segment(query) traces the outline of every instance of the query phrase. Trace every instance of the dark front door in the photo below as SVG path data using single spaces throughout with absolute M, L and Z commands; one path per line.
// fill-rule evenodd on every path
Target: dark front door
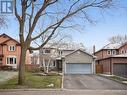
M 57 60 L 57 69 L 62 71 L 62 60 Z
M 2 58 L 0 56 L 0 65 L 2 65 Z

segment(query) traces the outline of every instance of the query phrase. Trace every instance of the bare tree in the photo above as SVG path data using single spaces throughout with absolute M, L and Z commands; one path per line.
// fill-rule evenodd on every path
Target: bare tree
M 40 49 L 40 54 L 39 55 L 40 61 L 43 63 L 41 64 L 43 68 L 45 73 L 49 73 L 49 69 L 52 69 L 52 66 L 55 61 L 57 57 L 61 57 L 59 55 L 59 49 L 61 46 L 61 44 L 65 43 L 69 43 L 71 41 L 72 43 L 72 40 L 71 35 L 63 34 L 62 34 L 59 32 L 51 38 L 53 39 L 51 40 L 47 43 L 49 45 L 45 47 L 44 48 L 48 48 L 50 51 L 50 53 L 49 54 L 45 54 L 44 51 L 43 47 Z M 43 36 L 42 38 L 44 38 Z
M 109 42 L 112 43 L 117 43 L 122 44 L 126 42 L 127 42 L 127 35 L 121 36 L 123 35 L 116 35 L 118 36 L 114 36 L 110 38 L 109 37 Z
M 6 22 L 6 18 L 4 16 L 0 16 L 0 29 L 3 27 L 7 26 Z
M 82 15 L 83 17 L 83 19 L 90 21 L 90 19 L 87 13 L 87 10 L 91 8 L 92 9 L 103 9 L 110 8 L 111 5 L 113 0 L 18 0 L 14 0 L 14 3 L 15 15 L 19 23 L 19 35 L 21 47 L 21 52 L 19 68 L 19 73 L 18 84 L 23 85 L 25 82 L 25 64 L 26 52 L 28 49 L 33 50 L 37 50 L 44 46 L 52 37 L 58 29 L 59 29 L 64 26 L 70 25 L 70 23 L 68 23 L 72 21 L 72 18 L 77 18 Z M 31 46 L 31 43 L 46 33 L 48 35 L 44 41 L 37 47 L 35 47 Z M 39 31 L 37 28 L 37 26 L 39 22 L 42 22 L 43 24 L 43 31 Z M 34 32 L 38 32 L 37 34 Z M 26 27 L 28 28 L 25 28 Z

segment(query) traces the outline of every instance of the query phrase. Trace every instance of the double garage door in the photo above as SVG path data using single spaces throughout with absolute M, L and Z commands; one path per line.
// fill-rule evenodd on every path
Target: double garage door
M 127 77 L 127 63 L 115 63 L 113 66 L 113 74 L 125 77 Z
M 90 63 L 67 63 L 66 66 L 66 74 L 92 74 L 92 64 Z

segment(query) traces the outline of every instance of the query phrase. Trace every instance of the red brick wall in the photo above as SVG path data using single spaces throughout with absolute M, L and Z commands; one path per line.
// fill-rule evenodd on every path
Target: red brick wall
M 119 48 L 119 53 L 121 54 L 122 49 L 123 50 L 125 54 L 125 50 L 127 54 L 127 44 L 123 46 Z
M 95 52 L 95 57 L 96 55 L 98 59 L 105 58 L 110 56 L 112 56 L 107 54 L 107 50 L 102 50 L 100 51 L 96 53 Z
M 103 73 L 110 74 L 110 59 L 102 59 L 104 60 L 100 60 L 99 63 L 100 64 L 104 65 L 103 66 Z
M 37 64 L 26 64 L 25 67 L 26 71 L 34 71 L 34 70 L 38 69 L 39 65 Z
M 112 61 L 114 63 L 126 63 L 127 65 L 127 58 L 113 58 Z
M 102 58 L 102 55 L 103 51 L 102 50 L 97 52 L 93 55 L 97 56 L 98 59 Z

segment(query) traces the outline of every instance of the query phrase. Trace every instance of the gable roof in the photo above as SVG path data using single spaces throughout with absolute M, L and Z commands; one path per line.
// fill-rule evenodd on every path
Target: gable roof
M 1 34 L 0 37 L 5 37 L 5 36 L 9 38 L 9 39 L 1 43 L 0 44 L 3 44 L 11 40 L 12 40 L 20 45 L 20 43 L 11 37 L 6 34 Z
M 110 43 L 108 44 L 103 47 L 101 47 L 103 48 L 99 50 L 94 53 L 94 54 L 100 51 L 105 50 L 114 50 L 115 48 L 115 50 L 120 48 L 121 47 L 123 46 L 119 43 Z
M 125 46 L 126 44 L 127 46 L 127 42 L 123 43 L 119 48 L 121 48 Z
M 78 49 L 64 56 L 66 57 L 78 51 L 80 51 L 94 58 L 96 57 L 80 49 Z
M 48 43 L 42 48 L 55 48 L 61 50 L 74 50 L 81 49 L 85 49 L 84 45 L 82 43 L 78 43 L 72 42 L 70 43 Z
M 122 45 L 119 43 L 110 43 L 106 45 L 101 49 L 117 49 Z

